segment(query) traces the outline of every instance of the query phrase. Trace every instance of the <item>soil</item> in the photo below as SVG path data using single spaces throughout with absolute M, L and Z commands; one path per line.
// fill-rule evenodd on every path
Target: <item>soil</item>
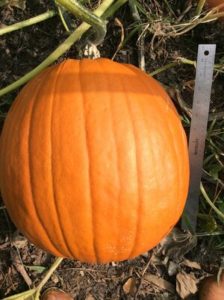
M 43 291 L 50 287 L 57 287 L 69 293 L 76 299 L 109 299 L 179 299 L 183 298 L 184 290 L 188 291 L 189 299 L 197 299 L 197 289 L 200 282 L 203 278 L 218 271 L 223 254 L 223 250 L 214 250 L 212 237 L 196 239 L 187 233 L 179 232 L 178 225 L 173 234 L 160 245 L 151 251 L 147 252 L 133 260 L 102 265 L 91 265 L 67 259 L 64 260 L 44 287 Z M 0 298 L 3 299 L 8 296 L 24 291 L 38 284 L 46 271 L 54 262 L 55 257 L 37 248 L 18 232 L 12 223 L 2 202 L 0 202 Z M 58 16 L 41 23 L 3 36 L 0 40 L 0 88 L 5 86 L 14 81 L 35 67 L 49 54 L 68 36 Z M 197 47 L 198 43 L 217 43 L 218 58 L 224 56 L 224 22 L 213 22 L 200 26 L 178 38 L 156 38 L 153 46 L 152 41 L 153 34 L 148 34 L 145 41 L 145 48 L 146 70 L 150 72 L 165 65 L 178 56 L 196 60 Z M 155 76 L 166 87 L 179 111 L 181 110 L 176 91 L 188 105 L 192 105 L 194 71 L 191 65 L 181 64 L 175 68 L 170 69 Z M 34 1 L 26 1 L 26 7 L 21 9 L 12 4 L 25 1 L 5 1 L 9 3 L 0 9 L 0 26 L 12 24 L 29 18 L 44 12 L 54 6 L 52 1 L 32 0 Z M 127 4 L 109 21 L 107 35 L 103 44 L 98 47 L 102 56 L 111 58 L 117 49 L 121 36 L 121 29 L 114 20 L 116 16 L 124 26 L 126 36 L 131 30 L 132 18 Z M 122 50 L 117 53 L 114 60 L 137 64 L 138 47 L 137 36 L 133 35 Z M 211 111 L 219 112 L 223 110 L 223 74 L 218 74 L 213 87 Z M 17 90 L 1 98 L 0 105 L 0 129 L 5 117 L 18 91 Z M 67 57 L 75 58 L 80 57 L 80 46 L 74 45 L 59 61 Z M 151 12 L 154 8 L 156 1 L 148 5 L 146 0 L 145 7 Z M 187 19 L 192 12 L 190 11 L 183 16 Z M 181 4 L 179 8 L 180 12 L 184 10 Z

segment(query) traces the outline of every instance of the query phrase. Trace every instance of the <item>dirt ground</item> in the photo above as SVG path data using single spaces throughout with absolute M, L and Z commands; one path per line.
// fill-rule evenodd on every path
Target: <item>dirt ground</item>
M 70 293 L 74 298 L 79 300 L 106 299 L 183 299 L 185 295 L 190 295 L 188 299 L 197 299 L 198 286 L 203 278 L 218 271 L 224 256 L 224 249 L 223 236 L 214 237 L 211 233 L 210 227 L 206 230 L 203 216 L 199 221 L 199 232 L 207 232 L 208 236 L 197 237 L 181 232 L 178 226 L 171 235 L 157 247 L 133 260 L 103 265 L 90 265 L 66 259 L 61 264 L 44 287 L 43 291 L 50 287 L 58 287 Z M 10 220 L 3 202 L 0 202 L 0 299 L 26 290 L 38 284 L 47 268 L 51 266 L 55 258 L 31 244 L 18 232 Z M 164 16 L 169 13 L 164 9 L 163 1 L 146 1 L 140 1 L 146 12 L 150 26 L 145 37 L 144 52 L 147 72 L 151 72 L 166 65 L 179 57 L 184 57 L 192 61 L 196 61 L 197 47 L 199 43 L 217 43 L 217 61 L 224 57 L 224 22 L 216 21 L 198 26 L 179 37 L 159 37 L 154 35 L 155 29 L 163 26 L 162 21 L 158 22 L 158 16 L 161 12 Z M 41 23 L 0 37 L 0 88 L 14 81 L 36 66 L 62 42 L 68 36 L 58 16 Z M 116 16 L 122 25 L 126 36 L 130 37 L 114 59 L 121 62 L 128 62 L 137 65 L 139 48 L 136 33 L 129 36 L 133 28 L 133 20 L 128 5 L 124 5 L 109 21 L 107 34 L 104 43 L 98 48 L 102 56 L 111 58 L 117 50 L 122 36 L 122 28 L 115 20 Z M 191 64 L 182 63 L 155 76 L 167 89 L 180 113 L 185 113 L 192 103 L 195 70 Z M 54 7 L 52 1 L 32 0 L 34 1 L 2 1 L 6 4 L 0 7 L 0 27 L 18 22 L 39 14 Z M 222 113 L 224 109 L 223 94 L 224 90 L 223 83 L 224 78 L 222 73 L 217 73 L 212 92 L 211 113 Z M 176 15 L 182 22 L 191 18 L 195 10 L 194 1 L 169 1 Z M 0 100 L 0 129 L 2 127 L 6 114 L 18 91 L 18 90 L 3 96 Z M 83 56 L 80 44 L 72 47 L 60 60 L 66 57 L 76 58 Z M 211 222 L 216 221 L 216 231 L 223 232 L 224 222 L 214 217 L 207 222 L 208 227 Z M 211 191 L 215 190 L 216 184 L 205 180 L 205 184 Z M 201 208 L 202 215 L 208 215 L 206 205 Z M 219 172 L 219 181 L 224 179 L 223 173 Z M 147 19 L 143 11 L 142 13 L 145 24 Z M 211 150 L 208 146 L 206 152 L 208 156 Z M 190 127 L 185 123 L 186 133 Z

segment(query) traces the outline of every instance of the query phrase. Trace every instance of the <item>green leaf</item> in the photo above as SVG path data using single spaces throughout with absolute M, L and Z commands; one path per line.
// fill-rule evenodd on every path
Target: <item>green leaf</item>
M 34 271 L 38 273 L 41 273 L 45 271 L 47 269 L 45 267 L 41 266 L 33 266 L 25 265 L 26 268 L 32 271 Z

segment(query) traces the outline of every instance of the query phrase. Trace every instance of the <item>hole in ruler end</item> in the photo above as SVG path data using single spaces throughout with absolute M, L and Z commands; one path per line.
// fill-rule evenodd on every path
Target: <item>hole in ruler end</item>
M 209 55 L 209 51 L 207 50 L 205 50 L 204 53 L 205 56 L 208 56 Z

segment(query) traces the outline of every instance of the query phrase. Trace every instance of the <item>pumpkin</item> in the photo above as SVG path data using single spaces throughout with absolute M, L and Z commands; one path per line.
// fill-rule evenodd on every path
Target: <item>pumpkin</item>
M 209 7 L 213 8 L 218 6 L 219 5 L 224 4 L 224 1 L 222 0 L 207 0 L 207 2 L 209 6 Z M 223 11 L 224 10 L 224 6 L 219 9 Z
M 204 279 L 201 285 L 199 293 L 199 299 L 202 300 L 223 300 L 224 298 L 224 273 L 222 273 L 220 280 L 220 281 L 218 284 L 217 277 L 218 276 L 211 276 Z
M 0 160 L 0 185 L 5 204 L 12 219 L 20 231 L 26 235 L 33 243 L 57 256 L 72 258 L 85 262 L 98 262 L 102 263 L 133 258 L 157 245 L 164 236 L 169 233 L 182 214 L 188 190 L 189 178 L 189 164 L 186 137 L 178 114 L 170 99 L 158 82 L 134 66 L 117 63 L 107 59 L 92 60 L 66 60 L 60 64 L 48 68 L 29 82 L 18 95 L 9 112 L 5 121 L 1 137 Z
M 40 300 L 72 300 L 74 299 L 70 294 L 66 293 L 62 290 L 54 288 L 49 288 L 51 289 L 46 290 L 41 297 Z

